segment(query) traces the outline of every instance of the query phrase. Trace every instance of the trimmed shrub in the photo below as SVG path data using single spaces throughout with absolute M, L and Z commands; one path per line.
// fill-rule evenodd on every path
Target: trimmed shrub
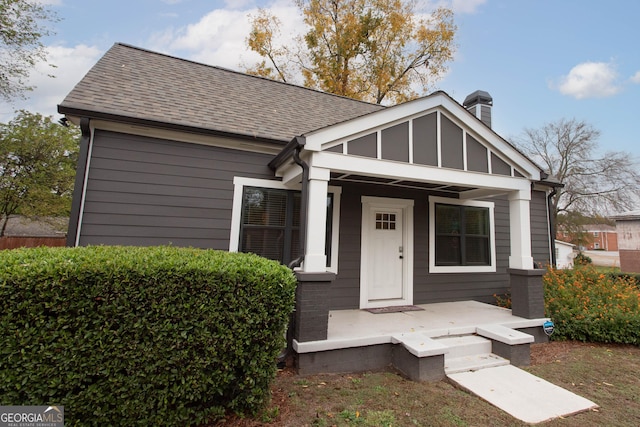
M 575 340 L 590 342 L 640 344 L 640 292 L 635 281 L 629 278 L 617 277 L 607 274 L 600 273 L 592 266 L 583 266 L 568 270 L 558 270 L 550 269 L 544 277 L 546 315 L 552 319 L 556 326 L 553 338 Z
M 574 265 L 585 265 L 592 264 L 592 259 L 588 256 L 583 253 L 584 252 L 580 252 L 575 256 L 574 261 Z
M 222 416 L 225 412 L 254 413 L 261 408 L 269 394 L 269 385 L 276 372 L 276 357 L 283 347 L 285 326 L 294 306 L 295 278 L 290 270 L 276 262 L 253 255 L 174 247 L 100 247 L 19 249 L 0 253 L 0 405 L 64 405 L 66 425 L 187 425 L 202 424 Z
M 607 273 L 615 280 L 616 278 L 620 278 L 626 281 L 628 281 L 636 284 L 636 285 L 640 290 L 640 273 L 636 273 L 622 272 L 616 271 L 618 272 L 613 272 Z

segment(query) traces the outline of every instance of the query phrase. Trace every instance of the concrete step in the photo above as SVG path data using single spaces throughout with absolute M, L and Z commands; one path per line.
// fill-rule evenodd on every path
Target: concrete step
M 444 369 L 446 375 L 454 374 L 464 372 L 476 371 L 482 369 L 508 365 L 510 364 L 509 360 L 503 358 L 491 353 L 483 353 L 481 354 L 470 355 L 454 358 L 447 358 L 445 355 L 445 365 Z
M 492 341 L 477 335 L 465 335 L 463 336 L 442 337 L 436 339 L 437 342 L 447 347 L 448 351 L 445 355 L 445 371 L 446 375 L 455 373 L 473 371 L 486 368 L 508 365 L 510 361 L 492 353 Z
M 445 361 L 447 358 L 452 359 L 481 354 L 491 353 L 492 349 L 492 344 L 490 340 L 476 335 L 464 335 L 462 336 L 440 337 L 434 339 L 439 343 L 444 345 L 448 348 L 448 352 L 445 355 Z

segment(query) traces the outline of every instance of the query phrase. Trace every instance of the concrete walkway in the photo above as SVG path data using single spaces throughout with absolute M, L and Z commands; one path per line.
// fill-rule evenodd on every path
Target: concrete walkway
M 590 250 L 586 250 L 582 252 L 591 258 L 594 265 L 613 268 L 614 267 L 620 267 L 620 260 L 618 251 L 608 251 Z
M 463 388 L 475 394 L 518 419 L 527 423 L 536 424 L 556 418 L 570 415 L 590 410 L 599 407 L 595 403 L 511 365 L 482 369 L 476 371 L 464 372 L 447 375 L 448 378 Z

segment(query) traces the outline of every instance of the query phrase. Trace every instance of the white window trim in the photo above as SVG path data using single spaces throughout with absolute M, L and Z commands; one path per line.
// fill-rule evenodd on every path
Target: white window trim
M 229 252 L 238 252 L 240 235 L 243 191 L 245 186 L 250 187 L 266 188 L 286 190 L 301 190 L 301 185 L 286 185 L 280 181 L 241 177 L 236 176 L 233 181 L 234 189 L 231 225 L 229 243 Z M 332 234 L 331 238 L 332 246 L 330 265 L 326 270 L 337 274 L 338 270 L 339 234 L 341 187 L 329 186 L 328 193 L 333 193 Z
M 488 272 L 496 272 L 495 226 L 494 213 L 494 203 L 481 201 L 456 199 L 434 196 L 429 196 L 429 273 L 465 273 Z M 489 231 L 491 264 L 487 266 L 436 266 L 435 261 L 436 257 L 435 248 L 435 203 L 463 206 L 485 207 L 489 209 L 490 233 Z

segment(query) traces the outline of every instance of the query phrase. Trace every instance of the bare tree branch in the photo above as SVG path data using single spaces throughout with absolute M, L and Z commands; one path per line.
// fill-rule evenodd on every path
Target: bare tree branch
M 561 213 L 578 212 L 585 215 L 605 215 L 632 209 L 640 194 L 640 175 L 637 161 L 625 152 L 607 152 L 603 157 L 597 154 L 600 132 L 588 123 L 574 119 L 561 119 L 554 122 L 548 123 L 538 129 L 525 129 L 522 136 L 513 142 L 521 151 L 546 168 L 548 172 L 564 184 L 553 199 L 553 207 L 556 217 Z

